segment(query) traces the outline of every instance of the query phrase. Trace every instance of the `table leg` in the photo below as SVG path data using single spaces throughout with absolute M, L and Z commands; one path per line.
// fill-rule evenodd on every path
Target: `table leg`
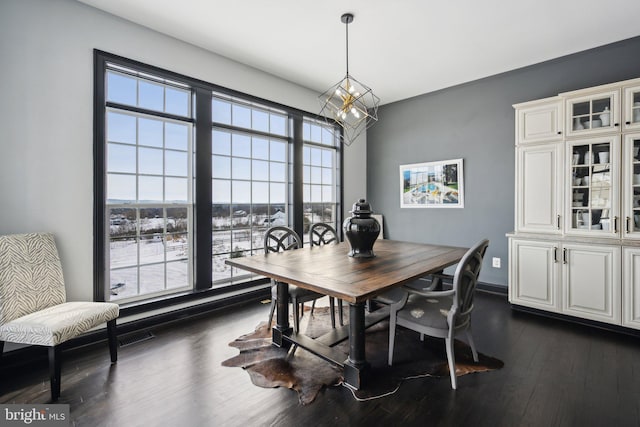
M 349 355 L 344 367 L 344 376 L 345 384 L 355 389 L 361 389 L 364 375 L 370 364 L 366 363 L 365 348 L 365 302 L 359 303 L 350 303 L 349 332 Z
M 282 338 L 291 334 L 292 330 L 289 324 L 289 305 L 288 284 L 283 282 L 276 281 L 277 291 L 276 320 L 276 324 L 272 330 L 272 343 L 279 347 L 289 348 L 292 343 Z

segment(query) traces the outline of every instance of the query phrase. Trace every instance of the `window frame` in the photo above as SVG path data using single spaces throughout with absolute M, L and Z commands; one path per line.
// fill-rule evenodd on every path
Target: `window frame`
M 324 117 L 244 93 L 100 50 L 94 48 L 94 147 L 93 154 L 94 174 L 93 178 L 94 200 L 93 226 L 94 234 L 93 261 L 94 301 L 106 301 L 105 271 L 110 267 L 105 246 L 108 242 L 107 229 L 106 176 L 106 115 L 109 104 L 106 99 L 106 79 L 107 63 L 135 70 L 141 74 L 148 74 L 191 87 L 193 101 L 193 127 L 192 148 L 194 176 L 191 211 L 193 216 L 192 229 L 188 231 L 192 237 L 192 274 L 191 290 L 162 296 L 160 304 L 168 304 L 186 298 L 201 298 L 254 286 L 260 282 L 265 282 L 263 278 L 219 288 L 213 287 L 211 237 L 197 238 L 212 235 L 212 164 L 212 128 L 221 126 L 212 120 L 212 99 L 216 93 L 254 103 L 285 112 L 288 116 L 292 131 L 286 138 L 289 147 L 290 177 L 291 182 L 286 203 L 289 210 L 290 222 L 294 230 L 300 234 L 304 230 L 303 217 L 303 120 L 308 119 L 325 121 Z M 336 188 L 340 190 L 337 199 L 336 223 L 341 225 L 343 200 L 343 145 L 339 143 L 335 146 L 336 155 L 337 181 Z M 159 299 L 144 298 L 128 303 L 132 306 L 157 305 Z M 153 111 L 154 115 L 171 119 L 177 118 L 171 114 Z M 146 111 L 137 107 L 124 107 L 118 104 L 118 108 L 129 109 L 133 112 Z M 342 132 L 337 125 L 336 132 Z

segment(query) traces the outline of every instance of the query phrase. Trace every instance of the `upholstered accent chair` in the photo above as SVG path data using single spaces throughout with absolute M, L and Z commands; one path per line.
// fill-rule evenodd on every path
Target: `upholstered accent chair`
M 467 340 L 472 351 L 474 361 L 478 363 L 478 356 L 471 333 L 471 317 L 476 286 L 489 241 L 484 239 L 468 250 L 458 264 L 453 276 L 452 289 L 439 291 L 428 290 L 424 291 L 411 287 L 405 286 L 400 288 L 403 292 L 403 297 L 390 305 L 389 349 L 388 360 L 389 367 L 393 362 L 395 335 L 396 326 L 402 326 L 420 333 L 420 338 L 424 340 L 424 335 L 445 339 L 445 344 L 450 374 L 451 384 L 454 390 L 457 386 L 454 347 L 454 338 L 457 334 L 465 332 Z
M 106 322 L 111 360 L 114 364 L 117 360 L 116 318 L 119 314 L 119 306 L 113 303 L 93 302 L 66 302 L 66 294 L 61 263 L 53 235 L 49 233 L 24 234 L 0 236 L 0 358 L 4 347 L 4 342 L 44 346 L 48 346 L 51 393 L 51 401 L 56 401 L 60 395 L 61 381 L 61 344 L 93 328 Z

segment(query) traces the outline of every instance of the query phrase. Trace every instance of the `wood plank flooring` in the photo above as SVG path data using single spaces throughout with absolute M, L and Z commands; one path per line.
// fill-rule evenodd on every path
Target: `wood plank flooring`
M 256 302 L 153 328 L 155 338 L 120 348 L 118 364 L 110 366 L 107 344 L 93 345 L 64 352 L 60 403 L 70 403 L 72 425 L 83 426 L 312 426 L 392 426 L 640 426 L 640 338 L 512 311 L 504 296 L 478 292 L 473 328 L 476 345 L 481 352 L 505 361 L 503 370 L 460 377 L 457 391 L 452 390 L 448 379 L 425 378 L 406 381 L 397 393 L 387 397 L 363 402 L 356 401 L 347 388 L 340 386 L 327 389 L 309 406 L 299 406 L 295 392 L 284 388 L 264 389 L 253 385 L 243 369 L 222 367 L 220 362 L 238 353 L 228 343 L 267 318 L 269 306 Z M 47 403 L 49 398 L 48 367 L 45 363 L 11 372 L 0 371 L 0 403 Z

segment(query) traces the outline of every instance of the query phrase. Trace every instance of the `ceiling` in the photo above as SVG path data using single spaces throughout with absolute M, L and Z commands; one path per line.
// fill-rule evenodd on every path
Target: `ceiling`
M 270 73 L 321 93 L 345 76 L 345 25 L 339 19 L 344 12 L 355 14 L 354 22 L 349 25 L 349 64 L 350 74 L 373 89 L 385 104 L 640 35 L 637 19 L 640 14 L 640 0 L 468 0 L 446 1 L 410 0 L 234 0 L 77 0 L 84 3 L 263 71 Z

